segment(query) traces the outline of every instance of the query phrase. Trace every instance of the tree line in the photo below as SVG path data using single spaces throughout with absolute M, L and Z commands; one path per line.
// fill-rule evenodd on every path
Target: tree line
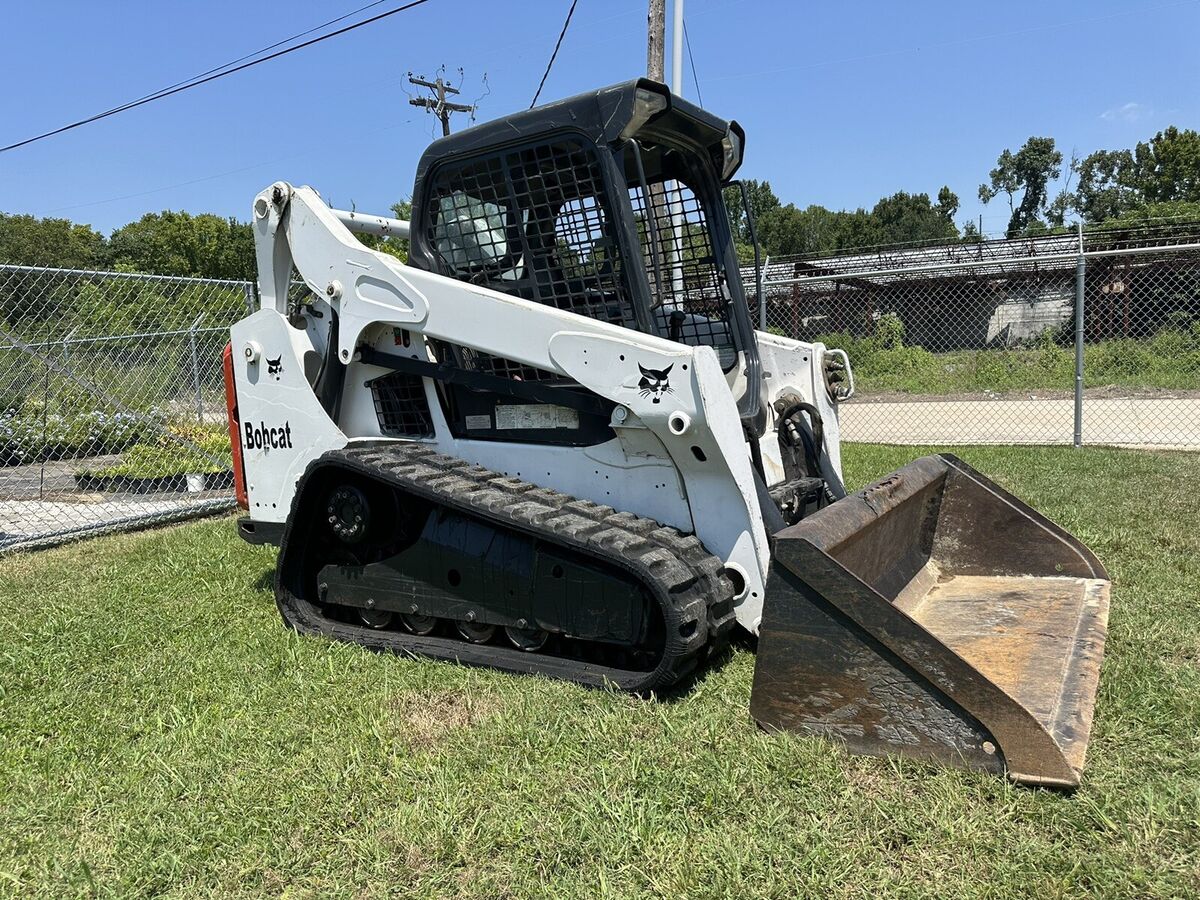
M 127 271 L 211 278 L 246 279 L 255 271 L 253 235 L 250 224 L 211 214 L 193 215 L 179 210 L 148 214 L 115 230 L 107 237 L 86 224 L 76 223 L 64 218 L 40 218 L 29 215 L 0 213 L 0 263 L 81 269 Z
M 987 182 L 979 186 L 979 198 L 985 204 L 1002 195 L 1006 197 L 1011 217 L 1005 234 L 1010 238 L 1062 228 L 1069 213 L 1074 212 L 1085 224 L 1098 225 L 1106 222 L 1197 215 L 1200 211 L 1200 133 L 1171 126 L 1131 149 L 1096 151 L 1083 158 L 1073 155 L 1068 164 L 1066 183 L 1052 200 L 1049 185 L 1062 176 L 1064 158 L 1051 137 L 1032 137 L 1015 153 L 1004 149 Z
M 977 194 L 983 203 L 1007 203 L 1009 216 L 1007 237 L 1031 236 L 1061 230 L 1072 215 L 1090 225 L 1134 224 L 1164 217 L 1200 218 L 1200 132 L 1171 126 L 1129 149 L 1101 150 L 1065 161 L 1053 138 L 1032 136 L 1014 152 L 1004 148 Z M 211 214 L 165 211 L 147 214 L 105 236 L 88 225 L 64 219 L 0 213 L 0 263 L 141 272 L 209 278 L 252 280 L 256 273 L 251 224 Z M 978 241 L 982 238 L 974 222 L 955 223 L 961 200 L 947 185 L 935 194 L 898 191 L 868 208 L 833 210 L 817 205 L 784 204 L 767 181 L 747 180 L 747 197 L 762 250 L 772 256 L 811 254 L 850 248 L 918 242 Z M 740 259 L 752 260 L 750 227 L 738 187 L 730 187 L 726 196 Z M 363 236 L 363 242 L 405 259 L 407 242 Z M 391 207 L 398 217 L 409 218 L 411 207 L 403 201 Z
M 1031 136 L 1016 152 L 1004 149 L 978 191 L 981 202 L 1006 201 L 1010 215 L 1005 236 L 1013 238 L 1061 231 L 1072 214 L 1088 225 L 1132 225 L 1169 217 L 1200 219 L 1200 133 L 1171 126 L 1131 149 L 1099 150 L 1081 158 L 1073 154 L 1065 169 L 1066 179 L 1057 191 L 1052 188 L 1064 176 L 1064 157 L 1051 137 Z M 946 185 L 937 194 L 897 192 L 867 209 L 833 211 L 818 205 L 783 204 L 766 181 L 748 180 L 746 205 L 737 186 L 727 189 L 726 196 L 742 261 L 752 259 L 750 228 L 743 206 L 749 206 L 763 252 L 773 256 L 813 254 L 857 247 L 924 242 L 978 241 L 983 238 L 976 223 L 967 219 L 960 228 L 954 220 L 960 205 L 959 197 Z
M 76 223 L 64 218 L 40 218 L 29 215 L 0 213 L 0 263 L 78 269 L 135 272 L 218 279 L 252 280 L 257 276 L 252 226 L 235 218 L 170 210 L 146 215 L 115 230 L 107 237 L 86 224 Z M 368 245 L 406 259 L 407 242 L 364 235 L 359 238 Z M 403 202 L 392 205 L 392 212 L 406 220 L 412 211 L 409 203 Z

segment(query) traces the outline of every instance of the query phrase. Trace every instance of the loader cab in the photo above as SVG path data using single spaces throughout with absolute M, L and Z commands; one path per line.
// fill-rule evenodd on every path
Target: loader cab
M 414 190 L 410 265 L 688 345 L 708 345 L 715 351 L 744 415 L 753 416 L 758 408 L 759 362 L 721 188 L 740 165 L 744 140 L 742 130 L 675 96 L 659 83 L 639 79 L 483 124 L 433 142 L 420 161 Z M 549 382 L 558 376 L 464 348 L 445 345 L 437 352 L 454 356 L 457 365 L 494 375 Z M 604 435 L 574 435 L 572 443 L 589 443 Z M 479 401 L 462 395 L 460 405 Z

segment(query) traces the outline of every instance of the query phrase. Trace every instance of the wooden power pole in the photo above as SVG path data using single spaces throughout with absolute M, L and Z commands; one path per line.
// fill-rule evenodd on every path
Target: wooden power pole
M 648 207 L 646 213 L 657 223 L 657 228 L 646 235 L 657 233 L 663 256 L 671 262 L 671 277 L 669 285 L 654 283 L 653 292 L 659 302 L 678 297 L 681 293 L 679 260 L 680 256 L 674 207 L 668 198 L 668 186 L 660 181 L 649 185 L 649 196 L 645 199 Z M 665 83 L 665 32 L 666 0 L 649 0 L 647 22 L 647 74 L 650 79 Z M 677 186 L 671 181 L 671 187 L 677 192 Z
M 649 0 L 647 24 L 647 74 L 649 78 L 661 82 L 665 82 L 665 19 L 666 15 L 665 0 Z
M 476 106 L 446 101 L 447 95 L 459 95 L 459 89 L 445 83 L 440 76 L 433 82 L 413 76 L 410 72 L 408 79 L 411 84 L 430 89 L 432 96 L 411 97 L 409 101 L 411 105 L 422 107 L 434 113 L 441 120 L 443 136 L 450 135 L 450 115 L 457 112 L 474 113 Z

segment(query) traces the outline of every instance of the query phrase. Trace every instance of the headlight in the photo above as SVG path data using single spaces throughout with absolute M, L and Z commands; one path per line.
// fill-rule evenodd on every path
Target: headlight
M 742 152 L 741 137 L 731 129 L 726 132 L 722 140 L 723 159 L 722 164 L 722 180 L 727 180 L 733 175 L 741 161 Z
M 668 106 L 668 99 L 660 93 L 641 88 L 635 91 L 634 109 L 630 120 L 620 134 L 621 140 L 626 140 L 633 136 L 642 126 L 654 116 L 664 111 Z

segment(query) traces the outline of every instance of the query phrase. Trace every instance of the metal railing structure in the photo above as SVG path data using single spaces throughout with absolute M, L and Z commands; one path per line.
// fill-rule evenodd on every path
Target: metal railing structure
M 230 325 L 254 306 L 253 286 L 247 282 L 0 265 L 0 550 L 48 545 L 73 537 L 175 520 L 234 506 L 221 357 Z
M 757 321 L 776 333 L 847 349 L 854 368 L 858 394 L 841 408 L 843 440 L 903 444 L 1098 444 L 1119 446 L 1200 449 L 1200 223 L 1173 223 L 1149 227 L 1093 230 L 1034 238 L 849 251 L 831 255 L 771 259 L 764 267 L 762 291 L 754 290 L 757 274 L 752 267 L 742 273 Z

